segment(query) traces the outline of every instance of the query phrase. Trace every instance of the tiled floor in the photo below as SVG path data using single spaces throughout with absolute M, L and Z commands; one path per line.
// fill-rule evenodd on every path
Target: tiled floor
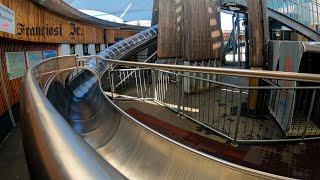
M 218 137 L 196 124 L 188 120 L 181 119 L 174 113 L 169 110 L 167 111 L 161 108 L 154 109 L 153 105 L 144 106 L 140 106 L 138 102 L 131 102 L 132 104 L 125 102 L 116 102 L 127 112 L 134 117 L 150 127 L 175 140 L 186 145 L 194 148 L 198 150 L 222 159 L 251 168 L 271 173 L 288 177 L 292 177 L 302 179 L 320 179 L 320 152 L 320 142 L 310 142 L 303 144 L 294 143 L 290 144 L 250 145 L 242 145 L 238 147 L 234 147 L 228 144 L 222 139 Z
M 182 113 L 220 132 L 221 132 L 230 137 L 235 137 L 235 131 L 237 124 L 237 114 L 240 98 L 241 96 L 241 111 L 239 119 L 238 136 L 238 140 L 265 139 L 270 139 L 283 138 L 284 134 L 274 119 L 264 110 L 264 116 L 262 112 L 256 113 L 249 111 L 249 94 L 248 90 L 243 90 L 240 97 L 240 90 L 236 88 L 227 86 L 219 86 L 212 84 L 206 84 L 204 83 L 200 86 L 201 82 L 198 80 L 191 80 L 189 84 L 196 84 L 194 87 L 207 87 L 207 90 L 193 89 L 191 93 L 184 93 L 180 103 Z M 157 82 L 156 89 L 158 101 L 173 109 L 178 109 L 179 99 L 179 89 L 175 81 L 170 81 L 168 75 L 163 75 L 163 79 Z M 143 92 L 144 86 L 137 85 L 135 82 L 127 82 L 127 84 L 123 84 L 123 87 L 118 90 L 116 95 L 120 94 L 120 97 L 128 98 L 129 97 L 146 97 Z M 248 86 L 248 78 L 237 78 L 222 76 L 221 78 L 222 82 L 229 82 L 236 85 Z M 151 89 L 152 85 L 150 84 L 146 84 L 146 89 Z M 262 109 L 266 109 L 265 105 Z
M 124 110 L 129 109 L 133 107 L 138 110 L 147 114 L 153 117 L 160 119 L 165 122 L 173 125 L 180 128 L 207 138 L 220 142 L 224 143 L 227 141 L 226 140 L 220 137 L 215 135 L 210 131 L 198 125 L 198 124 L 188 120 L 178 117 L 176 113 L 174 113 L 167 108 L 159 105 L 151 101 L 147 101 L 143 102 L 139 101 L 116 101 L 115 103 L 122 109 Z
M 3 180 L 26 180 L 30 179 L 23 148 L 22 141 L 21 132 L 19 127 L 15 127 L 11 132 L 8 137 L 4 142 L 4 143 L 0 145 L 0 179 Z

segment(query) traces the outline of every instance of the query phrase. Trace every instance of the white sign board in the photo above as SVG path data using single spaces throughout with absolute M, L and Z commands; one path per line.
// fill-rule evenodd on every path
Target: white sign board
M 12 10 L 8 8 L 0 3 L 0 31 L 6 32 L 8 33 L 15 34 L 15 12 Z

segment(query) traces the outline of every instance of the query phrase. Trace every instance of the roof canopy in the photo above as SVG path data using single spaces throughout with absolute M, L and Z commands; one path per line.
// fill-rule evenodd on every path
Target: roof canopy
M 125 21 L 125 22 L 139 20 L 151 20 L 152 16 L 153 2 L 153 0 L 89 0 L 91 1 L 85 0 L 64 0 L 64 1 L 72 6 L 77 9 L 82 10 L 93 10 L 103 12 L 119 17 Z

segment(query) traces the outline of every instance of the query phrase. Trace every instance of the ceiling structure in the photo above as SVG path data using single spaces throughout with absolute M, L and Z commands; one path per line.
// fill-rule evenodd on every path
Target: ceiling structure
M 120 18 L 124 20 L 124 22 L 134 21 L 141 20 L 151 20 L 152 16 L 153 2 L 153 0 L 89 0 L 91 1 L 85 0 L 64 0 L 65 2 L 69 4 L 73 7 L 79 10 L 92 10 L 97 11 L 102 13 L 100 14 L 95 15 L 95 17 L 99 18 L 99 16 L 109 15 L 113 15 Z

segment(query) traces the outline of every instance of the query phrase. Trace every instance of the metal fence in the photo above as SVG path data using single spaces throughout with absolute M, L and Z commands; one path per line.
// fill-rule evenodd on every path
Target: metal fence
M 106 93 L 115 100 L 132 100 L 137 99 L 152 100 L 169 108 L 177 113 L 206 127 L 236 144 L 240 142 L 244 143 L 253 142 L 298 141 L 320 139 L 320 97 L 320 87 L 316 82 L 320 82 L 319 75 L 274 72 L 235 70 L 215 68 L 192 67 L 142 63 L 122 62 L 135 68 L 123 69 L 121 62 L 103 59 L 96 58 L 96 63 L 101 63 L 106 61 L 110 64 L 120 65 L 117 69 L 109 68 L 106 72 L 106 76 L 102 76 L 96 69 L 98 78 L 106 78 L 109 85 L 110 92 Z M 89 70 L 79 57 L 72 56 L 54 58 L 49 61 L 42 62 L 34 71 L 35 77 L 41 89 L 46 93 L 52 79 L 61 80 L 68 78 L 69 82 L 84 70 Z M 256 87 L 248 87 L 249 77 L 253 77 L 261 83 Z M 229 80 L 236 78 L 236 84 L 231 84 Z
M 250 78 L 234 76 L 221 76 L 210 73 L 189 72 L 178 70 L 162 70 L 155 68 L 138 68 L 133 69 L 117 69 L 109 71 L 111 91 L 108 94 L 116 100 L 131 99 L 129 100 L 137 99 L 152 100 L 171 109 L 180 115 L 185 117 L 208 128 L 231 141 L 235 144 L 240 143 L 290 141 L 301 141 L 313 139 L 318 139 L 320 134 L 320 122 L 317 111 L 320 104 L 318 96 L 320 86 L 304 84 L 294 81 L 290 81 L 271 79 L 260 79 L 260 86 L 254 87 L 250 87 L 246 84 L 234 85 L 223 79 L 227 78 L 239 78 L 239 81 L 248 82 Z
M 320 0 L 268 0 L 268 7 L 277 11 L 301 23 L 317 31 L 318 32 L 320 32 L 319 26 L 320 20 L 319 9 L 320 11 Z

